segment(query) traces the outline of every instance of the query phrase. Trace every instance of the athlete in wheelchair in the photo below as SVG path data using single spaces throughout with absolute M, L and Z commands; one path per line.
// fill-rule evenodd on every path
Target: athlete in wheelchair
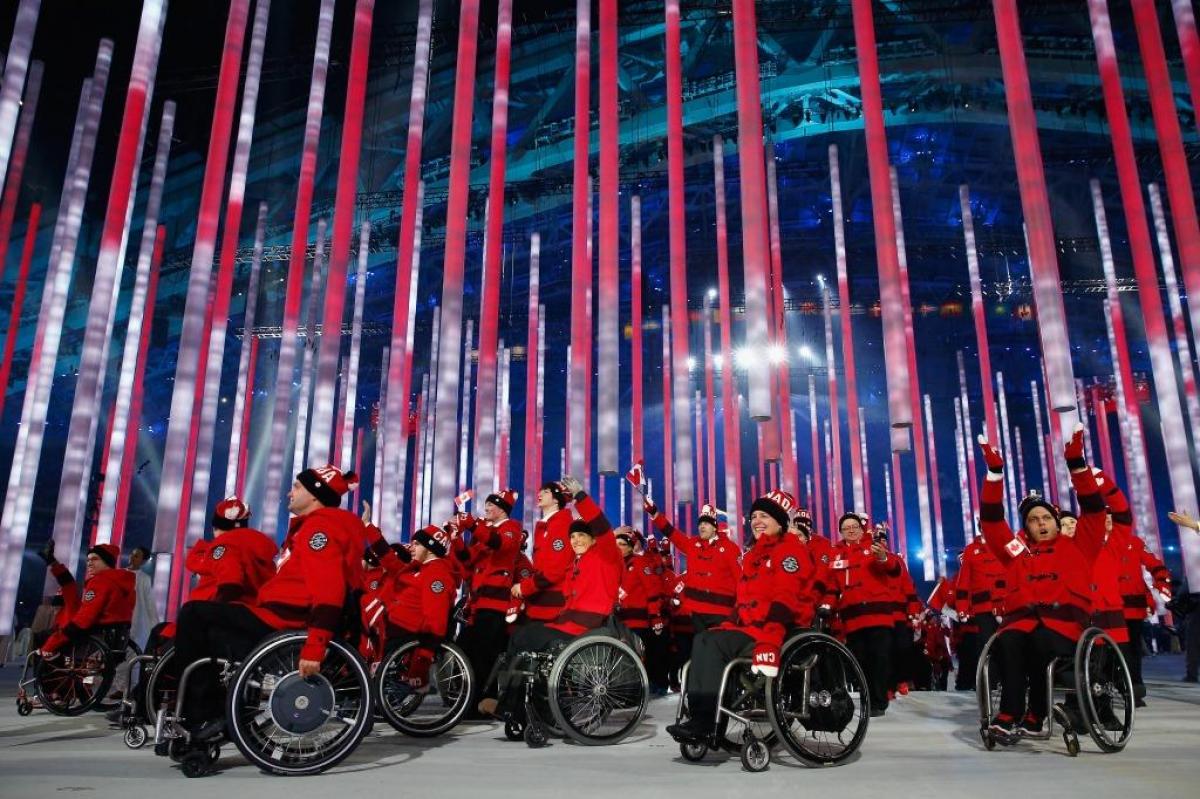
M 190 601 L 238 602 L 253 603 L 261 586 L 275 574 L 274 558 L 278 550 L 276 542 L 264 533 L 249 526 L 251 514 L 248 507 L 235 495 L 216 503 L 212 517 L 212 538 L 198 540 L 188 551 L 185 563 L 187 570 L 198 577 L 189 594 Z M 131 672 L 137 668 L 138 678 L 130 681 L 135 689 L 106 717 L 114 724 L 124 729 L 125 743 L 131 748 L 140 748 L 147 740 L 145 724 L 154 725 L 160 709 L 175 703 L 178 669 L 174 664 L 175 623 L 164 622 L 155 627 L 147 641 L 146 650 L 126 663 Z
M 1094 565 L 1105 543 L 1106 507 L 1095 478 L 1083 455 L 1082 425 L 1077 425 L 1064 451 L 1081 510 L 1073 536 L 1060 535 L 1057 509 L 1033 493 L 1020 504 L 1022 535 L 1014 535 L 1004 518 L 1003 501 L 1004 462 L 998 451 L 981 436 L 980 443 L 988 470 L 981 492 L 981 523 L 985 542 L 1006 569 L 1008 586 L 1003 623 L 981 653 L 976 678 L 981 737 L 987 748 L 1012 745 L 1024 738 L 1042 740 L 1051 738 L 1058 723 L 1070 755 L 1079 753 L 1079 735 L 1088 734 L 1105 753 L 1122 749 L 1132 733 L 1134 698 L 1129 672 L 1116 641 L 1092 623 Z M 1064 697 L 1048 713 L 1056 690 Z
M 843 761 L 857 751 L 865 737 L 869 716 L 869 699 L 864 676 L 855 659 L 843 645 L 827 635 L 812 630 L 815 595 L 825 593 L 814 579 L 818 571 L 810 550 L 799 536 L 786 533 L 797 504 L 790 494 L 774 490 L 753 502 L 749 521 L 754 541 L 743 557 L 734 619 L 697 635 L 685 675 L 677 722 L 666 728 L 688 761 L 700 761 L 709 749 L 740 751 L 743 767 L 754 772 L 769 768 L 771 744 L 779 742 L 806 764 L 832 765 Z
M 364 503 L 363 521 L 367 526 L 370 553 L 383 571 L 378 590 L 363 604 L 363 624 L 383 656 L 372 666 L 372 687 L 374 700 L 385 719 L 397 731 L 415 737 L 433 737 L 451 730 L 462 718 L 468 708 L 475 680 L 469 661 L 461 649 L 446 639 L 457 583 L 447 555 L 452 542 L 449 532 L 432 524 L 415 533 L 408 547 L 389 546 L 379 530 L 370 523 L 370 504 Z
M 80 588 L 67 567 L 55 559 L 54 543 L 51 539 L 39 553 L 60 585 L 63 604 L 51 633 L 27 658 L 18 686 L 17 707 L 19 715 L 30 715 L 36 704 L 56 715 L 77 716 L 97 708 L 102 709 L 116 670 L 129 653 L 137 654 L 137 647 L 128 639 L 134 604 L 134 576 L 132 572 L 116 568 L 120 550 L 113 544 L 98 544 L 87 551 L 85 584 Z
M 523 739 L 531 747 L 544 746 L 552 732 L 584 745 L 617 744 L 637 726 L 645 712 L 650 688 L 636 637 L 613 619 L 623 566 L 609 521 L 574 478 L 564 477 L 560 483 L 574 500 L 580 518 L 570 523 L 569 542 L 576 557 L 562 588 L 567 602 L 555 620 L 545 625 L 530 621 L 516 631 L 495 671 L 499 698 L 480 701 L 480 712 L 499 715 L 505 722 L 505 735 L 511 740 Z
M 367 666 L 358 655 L 353 633 L 360 621 L 357 594 L 362 588 L 363 523 L 353 513 L 338 508 L 341 498 L 354 487 L 356 476 L 328 465 L 299 472 L 288 497 L 292 519 L 275 576 L 262 585 L 253 604 L 202 601 L 186 603 L 180 611 L 173 659 L 179 682 L 175 708 L 161 710 L 156 725 L 155 752 L 180 761 L 187 777 L 208 773 L 224 741 L 230 739 L 250 762 L 267 772 L 290 775 L 311 774 L 330 768 L 352 752 L 371 728 L 373 715 Z

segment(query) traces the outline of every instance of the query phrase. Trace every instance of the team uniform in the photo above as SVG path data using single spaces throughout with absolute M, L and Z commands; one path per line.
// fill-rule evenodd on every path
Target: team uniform
M 51 573 L 59 584 L 64 605 L 56 620 L 55 629 L 39 649 L 43 655 L 55 654 L 73 640 L 91 633 L 114 627 L 128 628 L 132 619 L 135 601 L 135 575 L 127 570 L 114 568 L 120 551 L 112 544 L 101 544 L 92 548 L 88 553 L 98 555 L 110 568 L 95 572 L 80 588 L 67 567 L 55 560 L 50 563 Z
M 520 580 L 521 592 L 525 607 L 525 615 L 528 620 L 545 623 L 556 618 L 565 604 L 564 584 L 573 564 L 575 556 L 570 547 L 569 530 L 572 518 L 570 511 L 563 507 L 543 519 L 539 520 L 534 525 L 533 542 L 532 575 Z
M 892 581 L 898 577 L 902 567 L 900 559 L 890 551 L 882 562 L 872 553 L 870 537 L 865 535 L 856 545 L 843 540 L 834 546 L 834 559 L 831 565 L 833 576 L 831 588 L 836 597 L 836 610 L 839 630 L 851 651 L 862 667 L 868 684 L 872 710 L 876 712 L 887 709 L 888 703 L 888 689 L 892 673 L 892 652 L 897 603 Z
M 992 553 L 982 536 L 978 536 L 964 549 L 961 566 L 955 582 L 954 607 L 963 626 L 958 647 L 959 663 L 955 688 L 961 690 L 973 690 L 978 658 L 986 643 L 996 631 L 1003 614 L 1003 599 L 1008 587 L 1005 569 Z
M 731 617 L 735 608 L 738 582 L 741 576 L 740 553 L 737 546 L 725 536 L 718 534 L 707 540 L 697 536 L 690 536 L 673 526 L 667 517 L 656 509 L 652 516 L 652 521 L 660 537 L 668 541 L 687 561 L 687 570 L 682 592 L 676 596 L 681 600 L 683 612 L 691 615 L 694 629 L 699 632 L 719 624 Z

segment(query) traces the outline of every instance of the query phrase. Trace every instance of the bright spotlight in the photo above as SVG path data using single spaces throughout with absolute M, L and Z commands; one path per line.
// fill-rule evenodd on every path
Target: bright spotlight
M 723 357 L 719 354 L 715 354 L 717 355 L 713 355 L 712 360 L 714 367 L 721 368 L 723 364 Z
M 707 297 L 711 300 L 717 298 L 718 293 L 716 288 L 709 288 Z
M 694 357 L 687 357 L 687 367 L 689 370 L 694 370 L 696 367 L 696 361 Z
M 798 353 L 801 358 L 810 362 L 814 360 L 814 351 L 807 345 L 802 345 L 799 349 Z
M 786 349 L 781 345 L 776 344 L 769 347 L 767 351 L 767 356 L 771 363 L 777 365 L 786 361 Z

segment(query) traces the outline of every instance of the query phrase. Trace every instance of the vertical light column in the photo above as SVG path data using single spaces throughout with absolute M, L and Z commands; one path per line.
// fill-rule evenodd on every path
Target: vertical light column
M 619 359 L 619 171 L 618 58 L 618 0 L 599 0 L 599 73 L 598 77 L 599 125 L 599 299 L 596 337 L 598 352 L 597 391 L 597 466 L 600 476 L 618 474 L 619 448 L 618 391 L 620 382 Z
M 869 459 L 866 430 L 865 409 L 860 405 L 857 410 L 859 445 L 863 495 L 863 504 L 858 508 L 869 515 L 872 515 L 872 503 L 870 481 Z
M 4 185 L 12 151 L 13 138 L 17 124 L 21 99 L 30 65 L 29 61 L 40 10 L 40 0 L 21 0 L 17 10 L 12 36 L 7 52 L 0 89 L 0 186 Z
M 909 557 L 908 553 L 906 521 L 906 494 L 904 489 L 903 476 L 899 459 L 899 454 L 893 450 L 891 460 L 895 498 L 895 514 L 892 520 L 895 537 L 894 544 L 896 551 L 903 555 L 906 559 Z
M 15 281 L 13 298 L 3 352 L 3 359 L 0 363 L 0 410 L 7 393 L 16 339 L 21 327 L 21 316 L 33 253 L 37 237 L 42 208 L 40 203 L 35 202 L 31 206 L 27 221 L 22 253 Z
M 1100 461 L 1105 472 L 1115 481 L 1117 473 L 1108 421 L 1107 404 L 1101 392 L 1101 387 L 1097 385 L 1090 390 L 1093 411 L 1096 419 L 1097 428 L 1096 435 L 1100 452 Z
M 836 145 L 831 144 L 828 151 L 830 172 L 833 222 L 843 362 L 845 373 L 847 418 L 850 439 L 852 488 L 854 507 L 869 511 L 869 502 L 866 498 L 864 471 L 864 447 L 860 448 L 854 444 L 864 438 L 861 434 L 862 424 L 856 411 L 859 407 L 854 349 L 850 311 L 847 259 L 838 150 Z
M 331 438 L 334 427 L 334 397 L 340 352 L 350 246 L 352 236 L 362 139 L 362 127 L 375 0 L 356 0 L 339 158 L 327 284 L 322 319 L 323 334 L 317 361 L 314 389 L 312 429 L 310 440 L 311 456 L 316 463 L 329 463 L 332 457 Z M 350 469 L 349 464 L 341 464 L 342 469 Z
M 830 530 L 834 529 L 837 525 L 837 521 L 843 511 L 837 491 L 834 487 L 834 479 L 831 474 L 830 481 L 830 487 L 828 509 Z M 824 454 L 826 463 L 832 468 L 833 450 L 830 418 L 825 418 L 823 428 Z
M 209 525 L 210 512 L 208 496 L 212 478 L 213 455 L 230 304 L 236 267 L 236 251 L 240 239 L 247 173 L 252 142 L 270 4 L 268 0 L 259 0 L 256 6 L 238 123 L 216 282 L 209 310 L 210 320 L 206 348 L 201 351 L 197 369 L 196 390 L 201 402 L 193 411 L 191 440 L 194 444 L 189 452 L 185 474 L 192 476 L 185 483 L 181 504 L 181 525 L 186 524 L 185 548 L 200 539 Z
M 1013 148 L 1024 219 L 1027 230 L 1030 269 L 1037 312 L 1037 321 L 1052 410 L 1063 414 L 1074 411 L 1074 384 L 1055 242 L 1037 126 L 1018 17 L 1017 0 L 993 0 L 993 4 Z
M 483 497 L 490 493 L 496 478 L 498 453 L 495 448 L 497 420 L 494 414 L 497 394 L 497 354 L 498 322 L 502 276 L 505 179 L 512 24 L 512 0 L 499 0 L 498 11 L 490 150 L 488 209 L 485 219 L 484 259 L 481 290 L 478 360 L 476 387 L 474 481 L 476 496 Z M 469 407 L 464 404 L 462 410 L 464 416 L 463 427 L 467 428 Z M 470 477 L 466 482 L 459 481 L 464 489 L 470 483 Z
M 1146 278 L 1153 290 L 1149 295 L 1144 288 L 1138 292 L 1146 331 L 1149 352 L 1173 502 L 1175 507 L 1195 507 L 1197 502 L 1196 489 L 1176 377 L 1174 360 L 1171 354 L 1157 281 L 1156 271 L 1152 262 L 1140 265 L 1150 273 L 1138 276 Z M 1118 339 L 1125 337 L 1124 323 L 1116 286 L 1115 267 L 1100 184 L 1097 180 L 1091 180 L 1093 206 L 1107 290 L 1107 297 Z M 1138 419 L 1135 432 L 1139 441 L 1145 441 L 1145 429 L 1138 416 L 1136 399 L 1133 388 L 1128 340 L 1118 343 L 1117 352 L 1119 369 L 1131 420 Z M 1181 548 L 1190 578 L 1200 581 L 1200 541 L 1192 543 L 1188 536 L 1181 536 Z M 1151 544 L 1158 544 L 1157 524 L 1137 531 Z M 1144 216 L 1139 220 L 1147 237 L 1145 255 L 1149 256 L 1148 232 Z
M 113 43 L 106 39 L 100 42 L 93 75 L 83 83 L 42 296 L 37 328 L 27 373 L 27 383 L 0 524 L 0 540 L 4 546 L 0 575 L 0 635 L 10 633 L 32 508 L 33 494 L 39 468 L 49 400 L 61 335 L 83 207 L 90 178 L 96 138 L 112 57 Z
M 798 479 L 795 450 L 790 444 L 793 437 L 793 423 L 791 409 L 791 387 L 786 319 L 785 296 L 782 280 L 783 265 L 779 217 L 776 161 L 773 147 L 769 150 L 766 164 L 768 184 L 769 238 L 771 261 L 771 281 L 769 290 L 772 300 L 770 304 L 773 328 L 771 358 L 778 361 L 777 373 L 773 375 L 776 385 L 779 420 L 778 426 L 770 425 L 770 429 L 776 432 L 779 440 L 781 483 L 784 490 L 794 494 L 798 491 Z
M 299 387 L 299 397 L 295 427 L 292 465 L 291 472 L 297 472 L 307 467 L 307 454 L 309 447 L 309 425 L 315 355 L 319 346 L 316 328 L 317 310 L 321 305 L 324 287 L 326 224 L 324 219 L 318 220 L 311 282 Z
M 182 548 L 180 521 L 190 439 L 192 414 L 199 398 L 196 391 L 200 355 L 207 343 L 204 337 L 205 320 L 209 306 L 211 275 L 241 63 L 249 0 L 231 0 L 219 73 L 215 105 L 203 180 L 171 402 L 154 527 L 154 549 L 155 553 L 176 552 Z M 156 595 L 167 589 L 171 559 L 162 558 L 157 562 L 155 583 Z M 174 570 L 176 584 L 182 568 Z
M 242 347 L 239 356 L 238 381 L 235 393 L 224 493 L 226 497 L 236 495 L 241 497 L 244 480 L 244 465 L 248 442 L 247 431 L 250 422 L 253 399 L 256 358 L 252 358 L 252 352 L 257 349 L 259 339 L 254 333 L 257 313 L 258 293 L 268 207 L 266 202 L 260 202 L 256 224 L 251 268 L 246 291 L 243 319 Z
M 829 499 L 832 507 L 840 513 L 847 510 L 842 484 L 844 474 L 841 461 L 842 445 L 840 425 L 839 395 L 832 325 L 832 315 L 830 290 L 822 275 L 818 277 L 822 298 L 826 367 L 828 386 L 829 419 L 832 442 L 831 459 L 829 463 Z
M 1015 464 L 1016 460 L 1011 428 L 1009 422 L 1008 409 L 1004 384 L 1003 373 L 998 371 L 995 375 L 996 384 L 998 392 L 998 406 L 1001 428 L 1000 433 L 1003 451 L 1006 459 Z M 1022 497 L 1018 495 L 1019 486 L 1017 480 L 1005 480 L 1009 518 L 1018 519 L 1017 509 Z
M 946 577 L 946 563 L 945 544 L 941 503 L 940 480 L 937 462 L 935 429 L 932 415 L 930 394 L 925 394 L 923 398 L 924 402 L 924 418 L 928 443 L 928 450 L 931 480 L 932 499 L 934 523 L 935 561 L 936 572 Z
M 894 215 L 888 212 L 893 202 L 889 173 L 888 148 L 883 118 L 880 79 L 873 17 L 872 0 L 853 0 L 852 8 L 862 99 L 879 276 L 885 360 L 891 363 L 906 363 L 905 312 L 906 308 L 902 292 Z M 886 373 L 890 422 L 892 427 L 907 428 L 914 424 L 914 416 L 909 374 L 905 369 L 889 369 Z
M 808 380 L 808 387 L 810 426 L 810 449 L 815 501 L 813 511 L 815 523 L 819 524 L 824 522 L 823 507 L 827 498 L 828 500 L 832 510 L 833 504 L 832 498 L 826 497 L 825 485 L 822 474 L 819 439 L 819 428 L 815 382 L 815 377 L 810 372 Z M 828 528 L 832 540 L 836 540 L 837 531 L 834 524 Z
M 526 371 L 526 386 L 523 477 L 524 487 L 524 519 L 528 525 L 538 517 L 536 497 L 542 481 L 542 453 L 538 436 L 541 417 L 538 399 L 538 388 L 541 381 L 540 361 L 541 341 L 539 333 L 540 253 L 540 234 L 534 231 L 530 238 L 529 297 L 527 307 Z M 634 371 L 635 387 L 640 380 L 640 374 Z
M 957 353 L 957 362 L 960 393 L 960 402 L 963 419 L 964 435 L 964 445 L 969 475 L 970 497 L 973 518 L 978 518 L 980 510 L 977 485 L 979 476 L 976 466 L 974 455 L 976 435 L 972 424 L 967 387 L 965 366 L 963 353 L 960 349 Z M 1000 437 L 997 431 L 997 439 Z
M 390 346 L 384 345 L 382 353 L 379 392 L 374 440 L 375 454 L 372 487 L 372 505 L 376 508 L 382 508 L 385 450 L 391 445 L 386 441 L 387 431 L 391 429 L 386 418 L 386 410 L 388 406 L 388 377 L 390 370 Z M 398 533 L 398 528 L 383 528 Z
M 707 503 L 718 503 L 716 456 L 716 436 L 715 432 L 716 414 L 714 386 L 714 357 L 712 337 L 712 327 L 714 320 L 714 313 L 712 305 L 713 297 L 711 291 L 706 300 L 702 316 L 703 328 L 703 344 L 704 348 L 703 359 L 705 400 L 704 405 L 705 420 L 706 490 Z
M 671 339 L 673 332 L 670 326 L 670 306 L 662 306 L 662 369 L 663 391 L 662 409 L 663 419 L 663 475 L 663 507 L 668 508 L 671 515 L 676 513 L 678 504 L 674 488 L 674 460 L 673 445 L 674 437 L 672 423 L 672 380 Z M 687 416 L 675 420 L 679 424 L 687 428 Z
M 958 485 L 964 535 L 964 546 L 972 540 L 974 536 L 973 510 L 971 506 L 969 491 L 967 486 L 971 478 L 968 473 L 965 456 L 964 433 L 960 399 L 956 396 L 953 401 L 955 416 L 955 447 L 959 481 Z
M 537 459 L 539 479 L 544 469 L 544 429 L 545 423 L 544 400 L 545 380 L 546 372 L 545 368 L 546 342 L 546 311 L 544 305 L 540 305 L 538 309 L 537 387 L 536 410 L 537 425 L 535 455 Z
M 471 355 L 474 339 L 473 320 L 467 320 L 464 333 L 463 372 L 461 382 L 462 388 L 459 406 L 462 410 L 458 456 L 458 476 L 455 484 L 456 494 L 468 487 L 470 483 L 470 476 L 468 472 L 468 458 L 471 435 Z M 482 493 L 477 495 L 485 497 L 494 490 L 496 471 L 492 469 L 487 483 L 479 484 L 477 490 Z M 488 409 L 482 408 L 482 400 L 476 402 L 476 409 L 481 417 L 489 415 L 494 419 L 496 411 L 496 402 Z M 478 461 L 478 450 L 482 440 L 482 435 L 476 425 L 476 453 Z M 495 432 L 488 436 L 490 447 L 494 452 L 495 440 Z M 497 358 L 499 353 L 494 353 Z
M 458 449 L 459 399 L 458 395 L 462 336 L 462 312 L 473 105 L 479 11 L 478 0 L 464 0 L 461 5 L 450 151 L 450 167 L 440 326 L 436 399 L 433 404 L 435 421 L 432 467 L 433 490 L 442 502 L 454 495 L 455 466 Z
M 120 526 L 115 526 L 121 490 L 127 490 L 134 477 L 127 472 L 134 466 L 144 371 L 158 278 L 158 268 L 155 262 L 156 250 L 161 250 L 165 231 L 159 229 L 158 222 L 174 123 L 175 103 L 167 101 L 163 108 L 144 220 L 115 401 L 108 442 L 109 455 L 98 520 L 97 541 L 119 540 L 123 534 L 123 512 Z M 140 399 L 134 408 L 135 393 Z
M 986 312 L 984 307 L 973 217 L 971 210 L 969 187 L 962 184 L 959 189 L 960 212 L 962 221 L 972 300 L 972 314 L 976 336 L 987 438 L 990 442 L 999 443 L 999 433 L 995 400 L 991 381 L 990 350 L 987 333 Z
M 1164 177 L 1180 259 L 1180 267 L 1187 292 L 1193 335 L 1200 331 L 1200 224 L 1174 96 L 1173 86 L 1167 64 L 1154 0 L 1131 0 L 1136 31 L 1164 172 Z M 1193 581 L 1200 580 L 1200 538 L 1184 535 L 1180 538 L 1189 575 Z M 1183 506 L 1186 497 L 1175 496 L 1177 506 Z M 1116 71 L 1115 60 L 1111 68 Z M 1117 144 L 1114 130 L 1114 147 Z
M 754 0 L 733 0 L 733 31 L 737 101 L 738 153 L 741 172 L 740 183 L 746 319 L 745 344 L 756 356 L 747 360 L 750 418 L 761 421 L 772 418 L 774 412 L 768 361 L 759 355 L 768 347 L 767 286 L 768 245 L 767 228 L 767 203 L 765 193 L 765 168 L 756 13 Z
M 352 322 L 351 343 L 347 367 L 346 390 L 344 395 L 341 442 L 341 450 L 338 462 L 350 468 L 358 390 L 358 374 L 361 354 L 362 325 L 365 296 L 368 277 L 367 268 L 369 253 L 371 223 L 365 219 L 361 224 L 357 256 L 357 267 Z
M 1031 394 L 1032 406 L 1035 422 L 1035 430 L 1043 488 L 1042 494 L 1050 498 L 1049 489 L 1053 479 L 1053 474 L 1050 468 L 1045 444 L 1046 436 L 1042 421 L 1040 397 L 1042 393 L 1035 379 L 1031 384 Z
M 308 238 L 324 97 L 328 68 L 335 0 L 321 0 L 318 21 L 312 73 L 307 104 L 296 201 L 293 219 L 291 245 L 271 420 L 264 500 L 261 513 L 263 529 L 270 535 L 277 534 L 281 513 L 281 498 L 283 487 L 291 482 L 284 479 L 284 455 L 288 440 L 289 416 L 292 408 L 298 339 Z
M 1117 326 L 1119 311 L 1115 314 L 1111 305 L 1105 303 L 1104 312 L 1111 363 L 1116 364 L 1114 384 L 1118 422 L 1122 445 L 1122 450 L 1133 513 L 1139 527 L 1156 524 L 1156 515 L 1152 507 L 1153 497 L 1147 487 L 1149 480 L 1143 440 L 1136 429 L 1140 421 L 1136 409 L 1136 397 L 1132 403 L 1136 413 L 1132 417 L 1129 411 L 1129 400 L 1119 373 L 1119 345 L 1124 342 L 1123 326 L 1118 334 Z
M 123 255 L 129 232 L 129 221 L 161 42 L 161 27 L 165 11 L 164 0 L 146 0 L 143 5 L 107 201 L 80 356 L 63 460 L 53 528 L 53 537 L 68 567 L 73 568 L 80 550 L 84 510 L 97 431 L 98 407 L 107 369 L 108 353 L 124 261 Z M 11 58 L 8 69 L 16 68 Z
M 643 324 L 642 264 L 641 199 L 639 195 L 633 195 L 630 202 L 631 226 L 630 240 L 631 244 L 631 278 L 631 391 L 632 395 L 631 420 L 631 462 L 636 463 L 643 459 L 645 451 L 644 422 Z
M 43 71 L 43 62 L 35 61 L 29 66 L 23 98 L 20 103 L 21 113 L 14 140 L 7 175 L 7 182 L 0 183 L 4 192 L 0 198 L 0 277 L 3 273 L 22 184 L 23 173 L 40 94 Z
M 511 367 L 511 348 L 505 347 L 503 351 L 503 357 L 500 363 L 501 369 L 499 377 L 497 439 L 498 443 L 497 472 L 497 487 L 502 488 L 512 485 L 509 472 L 510 456 L 511 416 L 511 406 L 509 398 Z
M 236 481 L 232 493 L 240 497 L 246 497 L 246 484 L 249 449 L 248 445 L 253 417 L 257 366 L 261 338 L 252 334 L 249 339 L 249 357 L 246 373 L 247 392 L 241 416 L 234 416 L 234 424 L 240 427 L 239 446 L 237 450 Z
M 706 466 L 708 461 L 705 446 L 703 417 L 703 402 L 701 392 L 697 389 L 692 400 L 693 422 L 693 439 L 695 443 L 696 465 L 696 484 L 698 488 L 698 496 L 707 484 Z
M 732 321 L 728 256 L 728 233 L 727 229 L 723 139 L 718 135 L 713 137 L 714 186 L 715 190 L 717 266 L 718 276 L 718 301 L 720 309 L 720 339 L 723 446 L 723 461 L 725 465 L 725 507 L 731 510 L 737 519 L 743 519 L 745 506 L 743 491 L 740 427 L 740 418 L 736 396 L 735 360 L 732 341 Z
M 585 447 L 576 439 L 586 436 L 585 420 L 587 415 L 586 386 L 589 380 L 584 353 L 590 349 L 589 294 L 592 278 L 592 268 L 588 246 L 588 228 L 590 216 L 590 178 L 588 169 L 590 149 L 590 73 L 591 59 L 590 0 L 576 0 L 575 66 L 572 213 L 571 322 L 570 345 L 576 356 L 568 361 L 567 424 L 567 442 L 568 472 L 582 480 L 585 472 Z
M 399 530 L 403 509 L 400 505 L 407 492 L 398 490 L 405 482 L 405 466 L 408 444 L 408 412 L 411 390 L 411 321 L 418 274 L 420 226 L 417 222 L 422 193 L 420 168 L 428 80 L 433 0 L 419 0 L 405 155 L 404 191 L 397 247 L 396 285 L 394 294 L 388 383 L 394 388 L 389 393 L 385 416 L 388 426 L 384 432 L 383 488 L 380 519 L 385 529 Z
M 689 333 L 686 245 L 686 211 L 684 191 L 683 106 L 679 0 L 665 0 L 665 50 L 668 202 L 670 279 L 669 284 L 673 351 L 672 356 L 673 414 L 677 421 L 674 442 L 674 485 L 677 503 L 689 503 L 695 499 L 694 465 L 691 433 L 686 422 L 691 416 L 688 367 Z
M 893 494 L 891 478 L 891 463 L 885 463 L 884 468 L 885 502 L 885 516 L 889 524 L 895 515 L 894 511 Z M 895 459 L 893 454 L 892 462 L 894 463 Z
M 908 372 L 908 384 L 911 391 L 913 447 L 915 459 L 918 504 L 922 549 L 925 554 L 923 561 L 923 575 L 926 582 L 935 579 L 930 493 L 925 434 L 921 417 L 920 384 L 916 356 L 912 306 L 906 259 L 906 251 L 897 174 L 892 167 L 889 181 L 891 185 L 894 222 L 902 298 Z M 897 472 L 896 478 L 898 487 L 902 476 Z M 901 533 L 901 541 L 905 540 L 906 533 Z M 898 491 L 898 496 L 904 495 Z
M 1200 38 L 1198 38 L 1195 17 L 1195 11 L 1192 0 L 1172 0 L 1172 7 L 1186 75 L 1189 87 L 1193 111 L 1200 108 Z M 1200 124 L 1200 119 L 1195 120 Z

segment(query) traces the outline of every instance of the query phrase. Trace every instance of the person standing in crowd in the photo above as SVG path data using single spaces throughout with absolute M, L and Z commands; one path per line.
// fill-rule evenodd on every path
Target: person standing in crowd
M 137 546 L 130 552 L 128 568 L 135 578 L 135 604 L 131 627 L 131 640 L 137 644 L 138 648 L 144 650 L 151 631 L 159 622 L 157 606 L 153 593 L 153 585 L 150 575 L 143 570 L 151 557 L 150 551 L 144 546 Z
M 741 576 L 738 547 L 730 540 L 718 534 L 717 511 L 710 505 L 703 505 L 698 521 L 699 536 L 690 536 L 677 529 L 648 496 L 643 499 L 644 509 L 650 517 L 658 536 L 670 542 L 687 561 L 687 570 L 683 580 L 683 590 L 680 596 L 683 611 L 691 615 L 693 628 L 698 633 L 722 623 L 730 618 L 735 607 L 738 582 Z
M 1007 589 L 1005 569 L 992 553 L 981 534 L 964 548 L 960 569 L 956 578 L 953 606 L 964 630 L 958 646 L 958 668 L 955 679 L 955 690 L 974 690 L 978 658 L 987 642 L 995 633 L 1003 614 L 1003 599 Z
M 886 533 L 867 536 L 864 518 L 853 512 L 847 512 L 839 519 L 839 530 L 843 539 L 834 549 L 832 590 L 836 596 L 836 608 L 839 626 L 845 635 L 847 645 L 862 667 L 868 684 L 872 717 L 884 716 L 888 706 L 888 693 L 893 669 L 892 656 L 896 603 L 891 581 L 897 579 L 902 568 L 900 558 L 888 550 Z
M 542 516 L 534 525 L 533 542 L 532 575 L 514 583 L 510 591 L 513 598 L 524 601 L 526 621 L 544 624 L 555 619 L 566 602 L 563 586 L 575 559 L 570 543 L 571 512 L 568 507 L 572 498 L 560 483 L 551 481 L 542 485 L 537 496 L 537 504 Z

